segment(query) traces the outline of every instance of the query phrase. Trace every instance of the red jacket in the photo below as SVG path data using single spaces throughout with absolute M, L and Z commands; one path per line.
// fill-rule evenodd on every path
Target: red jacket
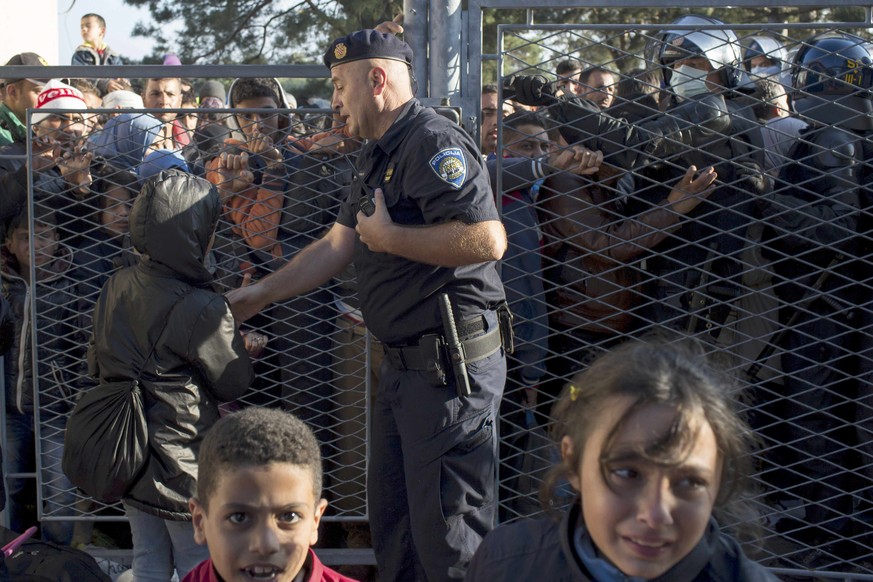
M 312 549 L 309 549 L 309 555 L 304 566 L 311 573 L 305 582 L 358 582 L 343 575 L 323 565 Z M 182 582 L 221 582 L 213 566 L 211 559 L 207 559 L 199 564 L 184 578 Z

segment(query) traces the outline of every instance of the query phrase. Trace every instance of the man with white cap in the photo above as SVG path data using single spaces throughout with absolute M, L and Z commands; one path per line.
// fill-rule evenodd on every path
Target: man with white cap
M 24 143 L 27 135 L 26 126 L 26 109 L 37 107 L 37 98 L 48 79 L 38 79 L 26 78 L 24 79 L 10 79 L 2 82 L 4 93 L 0 108 L 0 145 L 6 145 L 16 142 Z M 46 66 L 49 64 L 43 58 L 31 51 L 13 56 L 5 66 Z
M 39 94 L 36 101 L 36 109 L 31 115 L 33 134 L 32 159 L 30 165 L 25 165 L 24 156 L 27 151 L 25 142 L 16 142 L 0 148 L 0 222 L 20 211 L 27 199 L 27 167 L 35 172 L 33 180 L 35 196 L 57 198 L 51 205 L 60 211 L 74 202 L 73 198 L 81 198 L 89 194 L 91 181 L 90 168 L 91 154 L 85 152 L 83 135 L 87 132 L 83 114 L 87 109 L 81 91 L 58 80 L 50 80 Z

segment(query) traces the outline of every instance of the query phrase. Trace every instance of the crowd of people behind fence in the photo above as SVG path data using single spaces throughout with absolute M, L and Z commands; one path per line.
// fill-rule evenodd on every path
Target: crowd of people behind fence
M 667 329 L 695 337 L 724 355 L 746 384 L 749 422 L 766 446 L 757 468 L 770 510 L 768 526 L 796 546 L 791 563 L 819 567 L 869 567 L 869 533 L 873 518 L 873 365 L 867 229 L 873 156 L 873 43 L 836 31 L 808 38 L 792 56 L 778 40 L 763 34 L 743 41 L 712 18 L 686 16 L 651 36 L 650 70 L 616 71 L 607 64 L 563 60 L 547 76 L 513 76 L 482 88 L 479 146 L 509 243 L 500 271 L 516 334 L 500 410 L 501 450 L 513 483 L 501 482 L 502 519 L 529 514 L 530 502 L 512 494 L 521 484 L 511 444 L 547 421 L 567 382 L 603 354 L 632 339 Z M 60 467 L 65 420 L 79 392 L 95 384 L 85 364 L 95 306 L 110 276 L 141 261 L 141 250 L 132 245 L 130 211 L 143 186 L 189 175 L 217 191 L 221 210 L 205 265 L 217 293 L 256 285 L 329 232 L 364 174 L 356 161 L 366 143 L 333 101 L 311 100 L 323 112 L 309 113 L 273 78 L 190 81 L 171 72 L 179 58 L 169 55 L 167 76 L 132 83 L 126 79 L 10 79 L 4 82 L 0 118 L 0 213 L 3 222 L 2 277 L 7 346 L 4 462 L 11 529 L 21 531 L 35 521 L 33 481 L 16 475 L 34 470 L 34 371 L 38 376 L 43 485 L 58 493 L 46 496 L 46 510 L 55 517 L 74 514 L 75 492 Z M 322 445 L 333 511 L 353 515 L 366 503 L 367 373 L 378 376 L 382 354 L 378 341 L 397 342 L 387 331 L 370 338 L 362 309 L 354 262 L 326 283 L 285 301 L 273 303 L 243 323 L 236 343 L 253 361 L 256 391 L 224 408 L 224 412 L 254 404 L 285 407 L 311 426 Z M 86 14 L 73 64 L 116 64 L 118 56 L 104 44 L 105 20 Z M 341 50 L 393 58 L 403 50 L 374 37 L 358 50 L 351 35 Z M 73 544 L 73 522 L 47 521 L 42 535 L 58 543 Z M 343 533 L 349 544 L 368 533 L 364 524 L 347 521 Z M 35 53 L 20 53 L 6 65 L 47 65 Z M 346 56 L 335 43 L 324 60 L 332 68 Z M 396 167 L 391 161 L 379 184 L 388 192 Z M 29 322 L 31 290 L 37 287 L 36 322 Z M 463 576 L 465 563 L 450 567 L 448 577 Z M 28 215 L 28 190 L 32 187 L 34 213 Z M 113 110 L 104 116 L 86 111 L 100 107 Z

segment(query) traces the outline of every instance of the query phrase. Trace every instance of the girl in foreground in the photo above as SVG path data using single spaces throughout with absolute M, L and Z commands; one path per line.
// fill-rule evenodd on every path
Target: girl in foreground
M 706 365 L 704 355 L 685 347 L 659 342 L 630 342 L 600 358 L 565 389 L 554 410 L 554 435 L 560 446 L 563 461 L 544 483 L 546 502 L 563 476 L 578 495 L 560 523 L 549 518 L 516 522 L 499 527 L 486 537 L 469 566 L 466 581 L 527 580 L 614 582 L 631 580 L 696 581 L 756 581 L 779 580 L 764 568 L 745 557 L 737 542 L 720 531 L 712 511 L 724 508 L 741 493 L 749 457 L 749 429 L 735 413 L 726 379 Z

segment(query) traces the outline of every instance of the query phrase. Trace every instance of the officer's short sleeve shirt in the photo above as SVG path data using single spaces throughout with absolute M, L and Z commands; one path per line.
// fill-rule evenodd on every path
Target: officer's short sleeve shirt
M 358 158 L 357 165 L 359 177 L 352 186 L 349 198 L 342 206 L 337 222 L 353 229 L 355 225 L 362 192 L 382 188 L 389 214 L 395 223 L 411 227 L 426 227 L 456 220 L 468 224 L 500 219 L 481 156 L 471 137 L 458 126 L 412 99 L 384 135 L 365 146 Z M 494 262 L 447 268 L 421 263 L 386 253 L 373 253 L 357 238 L 354 257 L 364 318 L 369 329 L 382 341 L 389 344 L 413 343 L 421 334 L 442 329 L 438 299 L 443 292 L 449 293 L 458 318 L 466 318 L 478 314 L 504 300 L 503 288 Z

